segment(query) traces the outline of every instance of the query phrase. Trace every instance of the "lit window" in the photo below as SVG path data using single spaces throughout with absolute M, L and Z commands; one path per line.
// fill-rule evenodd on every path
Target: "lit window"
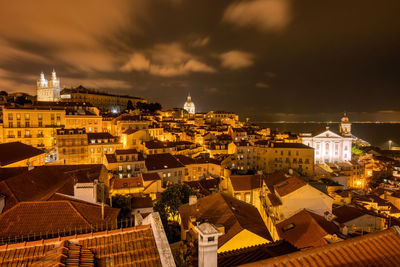
M 252 202 L 251 201 L 251 197 L 250 193 L 246 193 L 245 196 L 245 201 L 248 203 Z

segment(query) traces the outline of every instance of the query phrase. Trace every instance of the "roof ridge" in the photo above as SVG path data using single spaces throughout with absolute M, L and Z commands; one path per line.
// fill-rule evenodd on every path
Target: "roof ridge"
M 80 213 L 74 205 L 74 204 L 78 204 L 76 203 L 78 202 L 72 203 L 72 201 L 68 201 L 64 200 L 63 202 L 68 202 L 68 203 L 71 207 L 78 215 L 80 217 L 89 225 L 89 227 L 93 229 L 93 227 L 90 222 L 85 218 L 87 217 L 84 217 L 84 215 Z
M 22 201 L 16 196 L 11 188 L 8 184 L 7 181 L 8 179 L 1 181 L 4 182 L 4 183 L 8 189 L 11 193 L 14 198 L 18 201 L 18 203 Z

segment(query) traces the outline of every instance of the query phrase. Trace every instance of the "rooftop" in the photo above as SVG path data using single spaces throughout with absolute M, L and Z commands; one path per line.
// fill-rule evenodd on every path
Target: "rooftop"
M 248 191 L 263 187 L 262 186 L 263 182 L 265 178 L 263 175 L 259 174 L 254 174 L 256 175 L 231 175 L 230 179 L 234 190 L 237 191 Z
M 175 157 L 168 153 L 164 153 L 162 154 L 153 154 L 147 155 L 146 159 L 145 160 L 146 167 L 149 171 L 156 170 L 160 170 L 167 169 L 184 167 L 184 165 L 175 158 Z
M 18 142 L 13 142 L 9 143 L 6 143 L 0 144 L 0 167 L 3 166 L 9 165 L 13 163 L 34 157 L 43 154 L 45 154 L 45 152 L 41 150 L 25 144 Z
M 64 201 L 39 201 L 21 202 L 0 215 L 0 236 L 4 238 L 11 237 L 16 237 L 58 232 L 68 230 L 84 228 L 85 229 L 95 229 L 97 225 L 116 222 L 120 210 L 115 208 L 105 207 L 104 220 L 102 218 L 102 211 L 100 206 L 82 202 L 83 201 Z
M 272 239 L 257 209 L 252 205 L 229 196 L 222 193 L 218 193 L 198 199 L 196 204 L 191 205 L 187 204 L 180 207 L 179 212 L 181 216 L 184 229 L 188 229 L 188 222 L 190 217 L 195 217 L 197 221 L 202 221 L 211 223 L 215 225 L 223 225 L 225 228 L 225 234 L 219 237 L 218 246 L 220 247 L 240 232 L 245 229 L 268 240 L 272 240 Z
M 353 238 L 343 241 L 305 250 L 252 263 L 243 265 L 248 267 L 253 266 L 319 266 L 323 267 L 328 266 L 400 266 L 400 230 L 397 226 L 390 229 Z
M 129 265 L 140 266 L 161 266 L 161 261 L 159 252 L 152 229 L 149 225 L 140 226 L 108 231 L 77 235 L 26 243 L 26 242 L 17 244 L 0 246 L 0 265 L 13 263 L 22 266 L 22 264 L 37 264 L 37 266 L 65 266 L 63 265 L 55 265 L 60 261 L 67 266 L 125 266 Z M 56 251 L 59 247 L 63 251 Z
M 289 242 L 296 247 L 300 249 L 324 245 L 329 243 L 324 239 L 325 236 L 334 234 L 339 233 L 339 228 L 332 222 L 328 221 L 323 217 L 305 209 L 303 210 L 276 225 L 277 231 L 280 238 L 285 240 Z

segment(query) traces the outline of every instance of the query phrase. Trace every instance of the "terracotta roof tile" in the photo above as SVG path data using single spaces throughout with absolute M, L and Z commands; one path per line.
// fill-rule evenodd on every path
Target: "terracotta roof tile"
M 367 214 L 368 213 L 362 210 L 362 209 L 345 205 L 341 206 L 340 206 L 333 209 L 332 212 L 335 216 L 334 220 L 339 223 L 344 223 L 352 220 L 358 218 Z
M 291 177 L 289 178 L 288 178 L 284 181 L 280 183 L 274 185 L 274 186 L 275 191 L 280 195 L 278 196 L 282 197 L 291 193 L 308 184 L 299 178 L 295 177 Z
M 234 250 L 218 254 L 218 267 L 226 267 L 237 266 L 242 264 L 249 263 L 278 256 L 298 251 L 299 250 L 288 242 L 284 241 L 280 241 L 276 243 L 271 243 Z
M 300 249 L 317 246 L 324 245 L 328 243 L 324 238 L 325 236 L 334 234 L 339 233 L 339 228 L 332 222 L 328 221 L 323 217 L 312 212 L 308 211 L 304 209 L 296 214 L 285 220 L 277 224 L 276 227 L 278 234 L 280 238 L 286 240 L 296 247 Z
M 231 175 L 230 179 L 234 190 L 237 191 L 249 191 L 257 188 L 261 188 L 264 179 L 266 178 L 262 176 L 264 175 L 257 174 L 253 175 Z
M 41 150 L 25 144 L 18 142 L 12 142 L 10 143 L 6 143 L 0 144 L 0 167 L 8 165 L 12 163 L 16 162 L 36 156 L 41 155 L 39 154 L 44 154 L 45 152 Z
M 142 187 L 144 186 L 144 182 L 142 177 L 133 177 L 129 178 L 117 178 L 113 179 L 112 185 L 112 189 L 119 190 L 117 189 L 135 188 Z
M 161 180 L 161 178 L 159 174 L 157 173 L 142 173 L 142 177 L 144 181 L 152 181 Z
M 62 237 L 54 239 L 0 246 L 0 266 L 11 264 L 13 266 L 19 266 L 26 264 L 33 266 L 135 266 L 161 266 L 161 262 L 158 250 L 152 230 L 149 225 L 141 226 L 101 232 L 70 236 Z
M 147 155 L 146 159 L 145 160 L 146 167 L 149 171 L 158 170 L 168 169 L 173 168 L 177 168 L 184 167 L 184 165 L 175 158 L 175 157 L 168 153 L 165 153 L 161 154 L 155 154 Z
M 101 214 L 101 207 L 96 205 L 73 201 L 34 201 L 30 202 L 20 202 L 15 206 L 0 215 L 0 236 L 3 238 L 25 236 L 34 234 L 36 235 L 48 233 L 54 233 L 71 229 L 95 229 L 96 225 L 116 222 L 119 213 L 119 209 L 105 207 L 105 217 L 102 221 Z
M 322 267 L 329 266 L 400 266 L 400 229 L 395 226 L 390 229 L 353 238 L 343 241 L 314 248 L 306 249 L 305 250 L 252 263 L 243 265 L 248 267 L 253 266 L 320 266 Z
M 178 209 L 181 216 L 184 229 L 188 230 L 188 222 L 190 217 L 195 217 L 199 221 L 206 221 L 215 225 L 219 224 L 225 226 L 225 234 L 219 237 L 218 246 L 220 247 L 237 234 L 244 229 L 269 240 L 273 240 L 272 239 L 257 209 L 253 206 L 247 203 L 221 193 L 217 193 L 209 196 L 198 199 L 197 203 L 193 205 L 185 204 Z

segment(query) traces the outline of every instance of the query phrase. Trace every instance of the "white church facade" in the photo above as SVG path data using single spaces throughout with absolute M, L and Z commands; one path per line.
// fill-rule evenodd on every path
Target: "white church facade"
M 60 99 L 60 94 L 61 90 L 60 83 L 60 79 L 57 78 L 56 73 L 53 68 L 53 70 L 51 79 L 50 81 L 46 80 L 43 72 L 41 73 L 40 78 L 37 82 L 37 101 L 40 102 L 52 102 L 59 101 Z
M 195 114 L 195 104 L 192 102 L 190 94 L 188 94 L 187 100 L 184 105 L 183 108 L 184 109 L 190 114 Z
M 351 124 L 348 118 L 345 114 L 341 121 L 339 125 L 339 134 L 332 131 L 327 127 L 324 129 L 319 129 L 312 133 L 305 133 L 301 134 L 302 143 L 306 145 L 314 148 L 314 158 L 315 164 L 330 163 L 338 163 L 342 162 L 351 161 L 352 155 L 352 149 L 353 137 L 351 134 Z

